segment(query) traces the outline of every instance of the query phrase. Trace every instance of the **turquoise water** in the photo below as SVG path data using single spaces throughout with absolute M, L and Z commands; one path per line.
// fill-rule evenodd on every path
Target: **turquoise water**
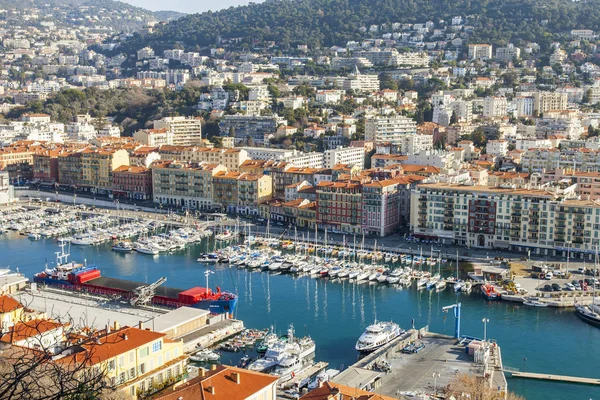
M 286 275 L 274 275 L 225 267 L 212 267 L 216 273 L 211 276 L 210 286 L 238 292 L 240 299 L 236 316 L 244 321 L 247 327 L 264 328 L 273 325 L 282 334 L 292 322 L 298 335 L 310 334 L 317 343 L 316 359 L 328 361 L 332 368 L 342 368 L 351 364 L 358 358 L 353 345 L 366 326 L 376 318 L 380 320 L 393 320 L 408 329 L 413 318 L 417 327 L 429 324 L 431 331 L 454 335 L 454 319 L 452 315 L 443 313 L 440 308 L 458 301 L 462 303 L 462 334 L 483 337 L 482 317 L 489 318 L 487 336 L 497 340 L 501 347 L 505 366 L 536 372 L 598 378 L 598 363 L 600 359 L 600 330 L 584 323 L 575 316 L 573 311 L 550 308 L 536 309 L 503 302 L 487 302 L 475 293 L 469 296 L 457 295 L 450 290 L 438 293 L 429 291 L 417 291 L 413 288 L 403 290 L 387 286 L 338 282 Z M 205 285 L 204 268 L 195 261 L 202 249 L 199 245 L 177 254 L 154 257 L 135 253 L 127 254 L 111 252 L 109 245 L 94 247 L 71 247 L 72 259 L 98 264 L 104 275 L 151 283 L 162 276 L 167 277 L 167 286 L 186 288 Z M 1 267 L 17 268 L 29 277 L 43 268 L 45 258 L 51 264 L 59 247 L 53 239 L 33 242 L 22 236 L 9 234 L 0 236 Z M 553 399 L 575 400 L 600 399 L 600 387 L 509 379 L 509 389 L 530 400 Z

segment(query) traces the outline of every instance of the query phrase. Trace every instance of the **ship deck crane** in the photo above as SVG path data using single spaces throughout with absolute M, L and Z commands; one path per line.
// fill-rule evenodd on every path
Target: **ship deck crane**
M 151 284 L 147 285 L 143 285 L 136 288 L 133 291 L 134 296 L 130 300 L 130 304 L 134 306 L 143 305 L 150 303 L 155 294 L 155 289 L 167 281 L 167 277 L 161 277 L 155 282 Z

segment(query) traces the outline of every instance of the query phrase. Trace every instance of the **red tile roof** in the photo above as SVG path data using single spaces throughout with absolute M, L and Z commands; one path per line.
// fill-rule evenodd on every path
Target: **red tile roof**
M 0 295 L 0 313 L 7 313 L 23 307 L 19 302 L 12 297 L 7 295 Z

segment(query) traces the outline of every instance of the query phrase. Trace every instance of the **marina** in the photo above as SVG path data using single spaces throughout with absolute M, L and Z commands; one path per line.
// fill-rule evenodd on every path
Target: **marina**
M 233 267 L 231 263 L 204 265 L 196 259 L 214 245 L 205 239 L 180 251 L 154 257 L 143 257 L 132 253 L 111 251 L 111 243 L 88 246 L 71 246 L 72 258 L 98 265 L 106 276 L 149 284 L 164 276 L 172 287 L 204 286 L 204 271 L 211 270 L 211 287 L 220 286 L 240 295 L 234 315 L 248 326 L 269 330 L 271 326 L 281 335 L 292 322 L 301 336 L 310 334 L 316 344 L 315 359 L 341 371 L 358 360 L 358 354 L 353 347 L 365 328 L 377 321 L 394 321 L 404 328 L 429 325 L 430 331 L 452 336 L 455 321 L 441 310 L 444 305 L 460 301 L 463 307 L 462 331 L 473 336 L 483 337 L 482 317 L 488 319 L 487 334 L 501 344 L 504 363 L 509 366 L 523 366 L 522 370 L 556 375 L 593 377 L 593 362 L 600 358 L 600 352 L 594 344 L 600 339 L 598 329 L 579 319 L 573 308 L 529 307 L 516 302 L 487 302 L 475 289 L 470 295 L 452 290 L 452 286 L 444 290 L 417 290 L 415 282 L 409 287 L 403 285 L 335 278 Z M 44 259 L 52 260 L 58 243 L 49 238 L 32 241 L 13 231 L 0 236 L 0 250 L 4 256 L 4 265 L 31 277 L 42 269 Z M 530 399 L 550 398 L 559 390 L 562 399 L 578 399 L 577 391 L 559 382 L 539 382 L 534 380 L 514 379 L 508 376 L 509 389 Z M 235 365 L 243 353 L 231 354 L 220 360 Z M 555 358 L 554 348 L 564 348 L 560 363 L 550 362 Z M 586 386 L 586 396 L 593 397 L 600 394 L 594 386 Z M 450 264 L 441 270 L 447 277 L 453 273 L 454 266 Z M 544 346 L 539 346 L 539 338 L 544 337 Z M 565 341 L 577 337 L 583 340 Z M 98 315 L 98 319 L 111 318 Z

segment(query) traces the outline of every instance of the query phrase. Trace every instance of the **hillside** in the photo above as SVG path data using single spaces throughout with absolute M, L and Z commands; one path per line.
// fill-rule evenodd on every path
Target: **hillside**
M 22 0 L 18 2 L 11 0 L 0 0 L 0 9 L 16 10 L 16 13 L 1 13 L 0 18 L 15 24 L 30 25 L 45 21 L 52 22 L 61 27 L 74 27 L 82 25 L 89 26 L 90 21 L 96 28 L 108 28 L 117 31 L 133 31 L 142 27 L 150 22 L 170 21 L 178 18 L 185 14 L 168 11 L 153 12 L 118 1 L 108 0 Z M 33 19 L 29 16 L 35 13 L 39 15 L 38 19 Z
M 496 43 L 521 40 L 542 40 L 546 33 L 555 34 L 578 28 L 600 29 L 600 0 L 573 1 L 569 0 L 457 0 L 453 2 L 442 0 L 272 0 L 263 3 L 230 8 L 222 11 L 189 15 L 160 27 L 154 35 L 143 38 L 137 37 L 129 44 L 134 47 L 152 46 L 157 49 L 169 47 L 177 40 L 189 47 L 197 46 L 204 47 L 218 44 L 218 39 L 242 38 L 248 45 L 259 44 L 264 41 L 275 41 L 282 47 L 303 43 L 313 47 L 320 46 L 343 45 L 348 40 L 360 38 L 359 28 L 373 24 L 400 22 L 423 22 L 430 20 L 449 19 L 454 15 L 470 16 L 469 23 L 476 27 L 475 34 L 471 39 L 490 41 Z

